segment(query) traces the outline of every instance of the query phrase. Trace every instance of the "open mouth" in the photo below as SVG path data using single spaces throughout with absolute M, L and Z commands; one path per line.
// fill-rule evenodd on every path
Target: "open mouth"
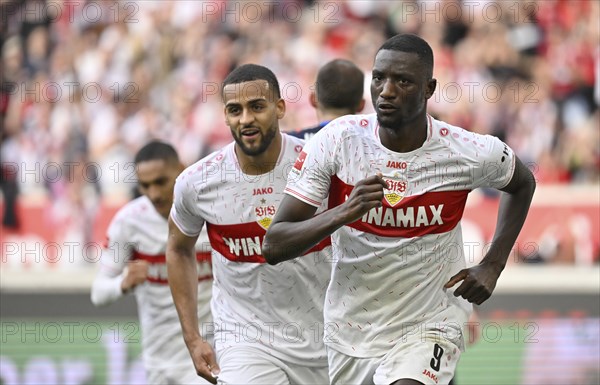
M 240 132 L 241 136 L 247 138 L 254 138 L 258 136 L 260 132 L 260 130 L 252 128 L 250 129 L 245 129 Z
M 378 110 L 385 113 L 393 112 L 394 111 L 398 109 L 393 105 L 388 103 L 382 103 L 377 105 Z

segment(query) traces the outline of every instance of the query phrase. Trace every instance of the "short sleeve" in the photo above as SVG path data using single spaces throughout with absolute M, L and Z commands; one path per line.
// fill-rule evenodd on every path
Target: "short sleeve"
M 483 135 L 483 150 L 473 176 L 474 177 L 473 184 L 474 188 L 481 187 L 489 187 L 499 189 L 506 187 L 512 178 L 514 171 L 516 159 L 514 152 L 509 146 L 496 137 L 489 135 Z
M 194 212 L 193 208 L 196 201 L 197 195 L 192 185 L 190 185 L 189 180 L 180 175 L 177 179 L 175 184 L 174 193 L 173 205 L 170 212 L 170 216 L 172 220 L 182 233 L 190 237 L 198 236 L 201 231 L 204 224 L 204 220 L 201 216 Z
M 298 156 L 294 164 L 289 173 L 285 193 L 289 194 L 306 203 L 316 207 L 319 207 L 323 201 L 329 194 L 329 189 L 331 181 L 331 177 L 336 174 L 337 166 L 335 162 L 337 147 L 337 136 L 334 129 L 331 125 L 335 123 L 331 123 L 317 133 L 312 139 L 308 141 Z

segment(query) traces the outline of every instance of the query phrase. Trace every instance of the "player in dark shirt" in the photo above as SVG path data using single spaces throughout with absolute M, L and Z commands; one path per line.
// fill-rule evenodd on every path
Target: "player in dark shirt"
M 364 91 L 364 74 L 355 64 L 348 60 L 342 59 L 334 59 L 320 68 L 317 76 L 315 88 L 310 94 L 310 103 L 316 110 L 318 119 L 320 123 L 318 125 L 295 132 L 289 132 L 289 134 L 306 140 L 309 139 L 328 123 L 332 120 L 343 115 L 359 113 L 364 108 L 365 102 L 363 97 Z

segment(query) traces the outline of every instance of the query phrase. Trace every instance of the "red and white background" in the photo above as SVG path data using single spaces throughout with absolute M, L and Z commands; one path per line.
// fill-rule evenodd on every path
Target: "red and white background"
M 1 384 L 144 384 L 139 355 L 139 330 L 132 296 L 105 308 L 94 308 L 88 298 L 107 226 L 115 211 L 129 199 L 135 186 L 134 153 L 151 138 L 172 142 L 186 165 L 232 140 L 223 120 L 219 87 L 229 69 L 240 63 L 256 62 L 271 68 L 279 79 L 287 110 L 280 129 L 291 131 L 319 123 L 308 98 L 319 66 L 334 58 L 352 59 L 365 73 L 365 98 L 369 101 L 370 72 L 375 51 L 389 35 L 404 32 L 420 34 L 433 46 L 438 87 L 427 108 L 433 116 L 471 131 L 499 136 L 534 170 L 539 183 L 530 213 L 492 298 L 478 309 L 479 319 L 472 343 L 462 358 L 457 373 L 457 384 L 590 385 L 600 381 L 600 184 L 600 2 L 593 0 L 426 1 L 294 0 L 252 1 L 222 0 L 124 1 L 0 0 L 2 63 L 0 95 L 0 143 L 2 214 L 10 200 L 16 198 L 15 216 L 0 229 L 0 374 Z M 469 195 L 462 224 L 468 263 L 477 263 L 491 240 L 496 222 L 497 197 L 477 190 Z M 373 112 L 368 101 L 363 113 Z

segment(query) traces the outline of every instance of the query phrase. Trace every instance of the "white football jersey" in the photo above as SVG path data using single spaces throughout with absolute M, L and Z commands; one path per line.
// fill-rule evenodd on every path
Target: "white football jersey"
M 118 211 L 108 228 L 107 243 L 102 255 L 100 271 L 92 289 L 92 298 L 95 304 L 105 304 L 115 300 L 123 295 L 120 288 L 123 271 L 130 260 L 144 260 L 149 263 L 148 280 L 134 288 L 140 321 L 144 362 L 146 366 L 153 369 L 180 366 L 184 363 L 192 362 L 183 340 L 181 327 L 168 283 L 166 260 L 165 256 L 168 234 L 168 222 L 154 208 L 148 197 L 142 196 L 128 203 Z M 210 310 L 210 302 L 212 287 L 212 275 L 210 247 L 207 237 L 199 237 L 196 247 L 198 264 L 198 314 L 201 325 L 210 325 L 212 321 Z
M 282 150 L 276 165 L 271 172 L 260 175 L 247 175 L 240 170 L 233 142 L 184 170 L 177 180 L 171 218 L 183 233 L 192 236 L 199 233 L 205 222 L 213 252 L 213 269 L 214 277 L 212 309 L 215 326 L 215 346 L 218 351 L 233 345 L 253 346 L 289 362 L 307 366 L 326 366 L 326 355 L 323 341 L 323 301 L 331 270 L 330 239 L 328 238 L 307 252 L 305 256 L 273 266 L 266 263 L 261 250 L 263 239 L 282 198 L 288 174 L 304 144 L 302 140 L 282 133 Z
M 408 153 L 396 153 L 381 145 L 376 114 L 343 116 L 330 123 L 308 142 L 290 173 L 286 193 L 316 207 L 329 196 L 329 207 L 335 207 L 345 201 L 358 181 L 381 172 L 389 187 L 385 189 L 382 207 L 372 209 L 360 219 L 341 228 L 332 235 L 334 262 L 331 282 L 327 292 L 324 312 L 326 324 L 335 326 L 335 334 L 326 335 L 326 344 L 347 355 L 362 357 L 382 355 L 408 335 L 423 332 L 425 328 L 439 329 L 443 333 L 462 333 L 472 307 L 465 299 L 455 297 L 443 287 L 450 277 L 465 267 L 460 222 L 468 193 L 479 186 L 501 188 L 507 185 L 513 174 L 515 158 L 511 149 L 495 137 L 479 135 L 428 117 L 428 135 L 422 147 Z

